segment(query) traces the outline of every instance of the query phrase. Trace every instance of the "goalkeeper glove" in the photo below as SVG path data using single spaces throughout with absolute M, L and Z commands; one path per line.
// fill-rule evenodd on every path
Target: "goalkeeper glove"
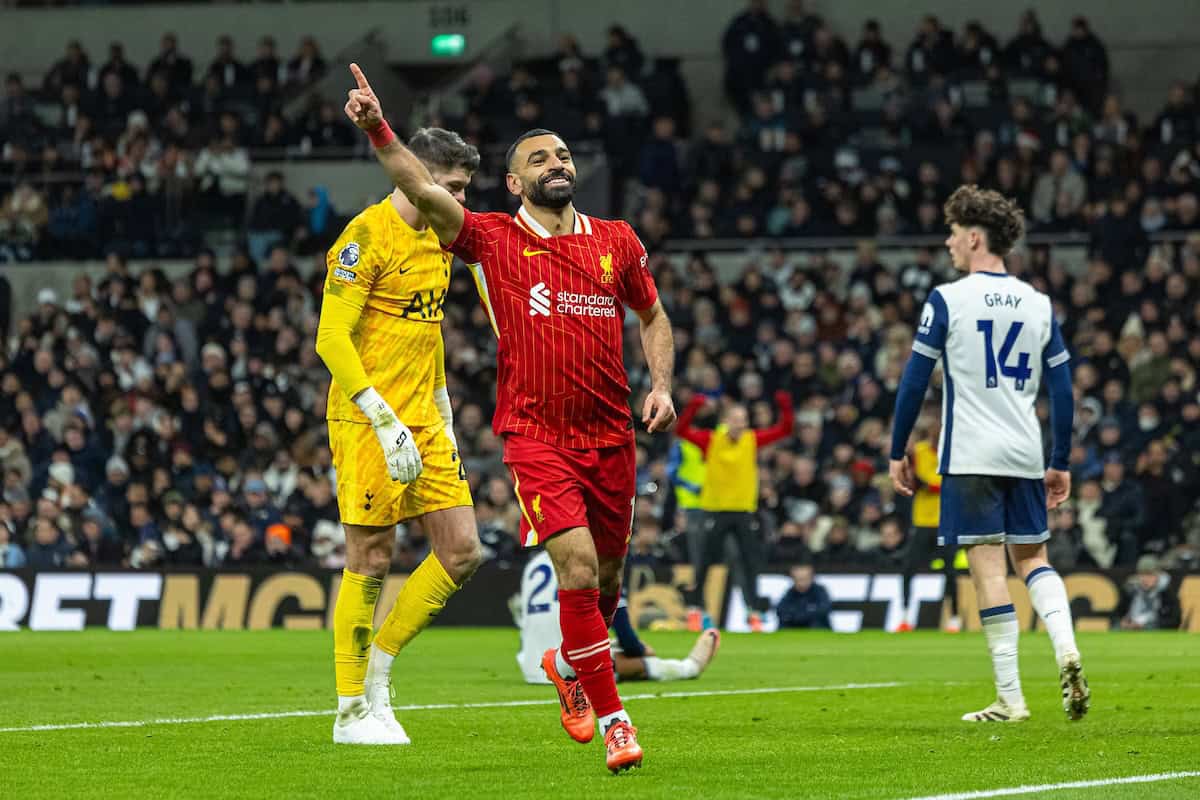
M 434 390 L 434 402 L 440 415 L 444 422 L 444 429 L 447 436 L 450 440 L 454 451 L 458 451 L 457 441 L 453 429 L 453 413 L 447 389 L 444 386 Z
M 384 452 L 384 457 L 391 480 L 409 483 L 416 479 L 422 471 L 422 462 L 411 431 L 398 418 L 395 413 L 374 387 L 368 387 L 355 398 L 356 403 L 371 423 Z

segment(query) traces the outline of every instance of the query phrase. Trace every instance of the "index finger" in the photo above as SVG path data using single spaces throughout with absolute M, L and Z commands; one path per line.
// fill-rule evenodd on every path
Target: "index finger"
M 371 88 L 361 68 L 355 63 L 351 63 L 349 66 L 350 70 L 355 78 L 359 89 L 365 91 L 371 91 Z

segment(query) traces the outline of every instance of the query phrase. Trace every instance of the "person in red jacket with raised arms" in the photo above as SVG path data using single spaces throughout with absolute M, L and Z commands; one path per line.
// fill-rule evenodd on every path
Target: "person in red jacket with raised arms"
M 774 394 L 779 413 L 777 423 L 769 428 L 750 429 L 748 410 L 742 403 L 731 403 L 725 407 L 716 430 L 706 430 L 693 427 L 692 422 L 697 413 L 712 401 L 706 395 L 696 394 L 679 417 L 677 435 L 701 448 L 705 455 L 706 476 L 699 500 L 704 519 L 693 588 L 687 594 L 688 604 L 703 607 L 703 590 L 708 568 L 722 558 L 726 538 L 732 536 L 735 540 L 744 577 L 743 591 L 747 606 L 752 610 L 751 627 L 756 628 L 760 622 L 759 614 L 767 610 L 766 603 L 757 594 L 757 577 L 761 568 L 763 546 L 758 515 L 758 448 L 781 440 L 791 435 L 794 425 L 794 412 L 791 394 L 779 390 Z

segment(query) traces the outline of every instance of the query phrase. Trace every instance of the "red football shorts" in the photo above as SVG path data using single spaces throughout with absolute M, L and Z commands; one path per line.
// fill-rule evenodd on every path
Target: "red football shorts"
M 541 544 L 554 535 L 575 527 L 586 527 L 590 530 L 598 555 L 617 558 L 625 555 L 631 537 L 636 486 L 636 452 L 634 443 L 597 449 L 565 449 L 526 437 L 510 434 L 505 437 L 503 459 L 512 474 L 515 492 L 522 511 L 520 538 L 526 548 Z

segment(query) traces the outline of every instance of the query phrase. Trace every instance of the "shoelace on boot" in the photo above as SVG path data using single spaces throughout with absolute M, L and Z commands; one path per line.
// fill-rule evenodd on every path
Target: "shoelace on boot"
M 588 713 L 588 701 L 581 682 L 577 680 L 570 691 L 569 700 L 571 707 L 571 713 L 575 716 L 582 716 Z

